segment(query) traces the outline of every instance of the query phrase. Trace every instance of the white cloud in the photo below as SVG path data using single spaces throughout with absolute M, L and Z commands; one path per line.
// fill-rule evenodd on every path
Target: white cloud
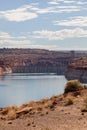
M 59 21 L 54 22 L 54 25 L 67 26 L 71 26 L 84 27 L 86 26 L 87 28 L 87 17 L 85 16 L 79 16 L 71 18 L 69 20 L 65 20 Z
M 48 4 L 55 5 L 60 4 L 55 1 L 51 1 L 53 2 L 48 2 Z
M 55 5 L 63 3 L 68 4 L 72 4 L 83 5 L 87 4 L 87 2 L 85 1 L 78 0 L 80 1 L 76 0 L 78 1 L 74 0 L 53 0 L 49 2 L 48 3 L 48 4 Z
M 47 3 L 53 5 L 51 4 L 55 5 L 53 4 L 59 4 L 63 3 L 68 4 L 76 3 L 76 1 L 74 0 L 53 0 L 50 2 Z
M 12 37 L 8 34 L 8 33 L 0 31 L 0 39 L 8 39 Z
M 6 19 L 10 21 L 14 21 L 18 22 L 28 20 L 34 19 L 35 18 L 39 16 L 37 14 L 30 11 L 30 8 L 31 10 L 32 6 L 27 5 L 29 6 L 24 6 L 16 9 L 4 11 L 0 11 L 0 18 L 2 18 Z
M 36 44 L 33 45 L 33 44 L 27 47 L 32 48 L 36 48 L 43 49 L 54 50 L 58 50 L 59 48 L 59 46 L 57 45 L 45 45 L 36 43 Z
M 38 8 L 36 4 L 35 6 L 34 4 L 32 5 L 25 5 L 16 9 L 8 10 L 4 11 L 0 11 L 0 18 L 7 19 L 5 20 L 19 22 L 29 20 L 36 18 L 40 15 L 50 13 L 64 13 L 62 12 L 66 13 L 69 13 L 79 11 L 83 9 L 79 6 L 73 5 L 69 6 L 71 5 L 67 6 L 63 5 L 50 6 L 43 8 Z
M 32 42 L 28 40 L 15 40 L 17 39 L 13 40 L 9 39 L 11 40 L 6 40 L 2 39 L 4 40 L 0 40 L 0 47 L 1 45 L 5 46 L 10 47 L 8 46 L 13 46 L 18 47 L 19 45 L 20 48 L 23 47 L 30 45 L 31 45 Z
M 1 32 L 0 30 L 0 45 L 1 47 L 16 48 L 38 48 L 43 49 L 58 50 L 66 50 L 75 49 L 73 50 L 81 49 L 82 51 L 82 49 L 86 50 L 85 49 L 84 45 L 82 48 L 77 46 L 79 46 L 79 43 L 74 44 L 69 46 L 68 47 L 64 45 L 65 46 L 61 46 L 61 44 L 57 45 L 59 44 L 50 44 L 48 43 L 47 45 L 43 43 L 39 43 L 39 45 L 35 38 L 40 38 L 52 40 L 62 40 L 68 38 L 72 38 L 87 37 L 87 30 L 84 30 L 80 28 L 77 28 L 72 30 L 70 29 L 71 30 L 66 29 L 57 31 L 50 31 L 46 30 L 40 31 L 36 31 L 32 33 L 29 32 L 29 34 L 28 32 L 29 36 L 25 34 L 27 33 L 22 33 L 22 35 L 19 35 L 15 37 L 16 36 L 10 35 L 10 34 L 6 32 Z M 30 38 L 34 40 L 33 41 L 31 40 L 30 39 Z M 32 36 L 33 34 L 33 38 Z
M 76 3 L 76 1 L 68 0 L 64 0 L 64 4 L 65 3 L 69 4 Z
M 53 1 L 47 3 L 51 4 L 55 4 L 54 3 L 58 4 L 65 1 L 69 1 L 67 0 L 51 0 Z
M 67 38 L 76 38 L 83 37 L 87 37 L 87 30 L 85 30 L 80 28 L 77 28 L 73 29 L 65 29 L 57 31 L 50 31 L 46 30 L 38 31 L 34 31 L 34 36 L 35 34 L 34 38 L 41 38 L 51 40 L 63 40 Z
M 87 3 L 87 2 L 81 1 L 77 1 L 77 4 L 82 5 L 86 5 Z
M 60 13 L 65 12 L 63 13 L 71 12 L 80 11 L 81 9 L 81 7 L 79 6 L 62 6 L 56 5 L 58 6 L 53 6 L 41 9 L 37 8 L 32 8 L 32 10 L 34 10 L 37 14 L 41 14 L 54 13 Z
M 9 34 L 10 33 L 0 31 L 0 45 L 1 47 L 16 48 L 36 48 L 45 49 L 56 50 L 58 46 L 54 45 L 46 45 L 35 43 L 32 42 L 29 38 L 29 36 L 24 33 L 23 33 L 21 37 L 21 35 L 17 36 L 16 37 Z M 30 35 L 30 31 L 28 34 Z
M 11 46 L 19 47 L 17 46 L 24 47 L 27 45 L 32 44 L 32 43 L 29 38 L 24 36 L 20 36 L 20 35 L 15 37 L 15 36 L 10 35 L 9 33 L 0 31 L 0 46 L 3 45 L 1 46 L 7 45 L 9 48 L 9 44 Z

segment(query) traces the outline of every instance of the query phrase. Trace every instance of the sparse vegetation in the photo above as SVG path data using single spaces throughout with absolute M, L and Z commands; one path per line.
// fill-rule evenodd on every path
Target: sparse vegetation
M 84 88 L 87 89 L 87 85 L 84 85 Z
M 67 100 L 65 106 L 70 105 L 72 105 L 74 102 L 74 100 L 72 96 L 70 95 L 69 94 L 66 98 Z
M 81 107 L 81 112 L 87 112 L 87 95 L 84 100 L 84 104 L 82 108 Z
M 64 93 L 74 92 L 77 91 L 84 89 L 84 85 L 77 80 L 71 80 L 69 81 L 68 81 L 65 87 Z
M 12 119 L 16 119 L 17 115 L 16 117 L 16 111 L 12 109 L 12 110 L 9 111 L 7 115 L 8 115 L 8 118 L 12 120 Z
M 52 130 L 50 128 L 46 128 L 45 130 Z

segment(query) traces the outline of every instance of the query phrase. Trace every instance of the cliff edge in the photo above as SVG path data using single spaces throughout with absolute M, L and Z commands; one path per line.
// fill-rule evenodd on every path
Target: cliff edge
M 79 59 L 73 60 L 70 64 L 69 62 L 68 68 L 66 72 L 65 76 L 68 80 L 77 79 L 82 82 L 85 83 L 87 83 L 87 58 L 81 58 Z

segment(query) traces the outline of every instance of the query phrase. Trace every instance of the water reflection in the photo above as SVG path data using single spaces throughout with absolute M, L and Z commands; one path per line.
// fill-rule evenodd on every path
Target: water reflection
M 0 80 L 5 80 L 5 76 L 7 75 L 3 75 L 1 76 L 0 74 Z

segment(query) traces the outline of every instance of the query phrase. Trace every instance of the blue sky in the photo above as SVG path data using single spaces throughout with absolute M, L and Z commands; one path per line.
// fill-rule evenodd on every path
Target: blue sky
M 9 48 L 37 48 L 55 50 L 86 50 L 87 48 L 87 4 L 86 0 L 4 0 L 0 0 L 0 48 L 4 48 L 2 47 Z

